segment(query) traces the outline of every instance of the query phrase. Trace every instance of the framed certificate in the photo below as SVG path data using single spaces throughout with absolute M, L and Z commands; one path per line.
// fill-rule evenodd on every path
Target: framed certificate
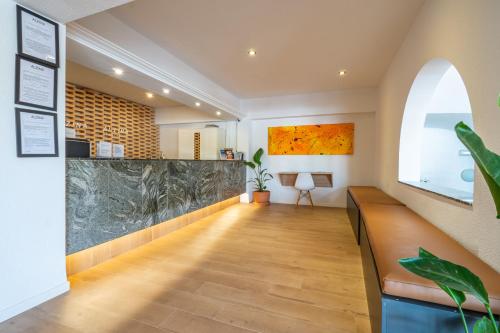
M 59 67 L 59 27 L 57 23 L 18 5 L 17 10 L 18 47 L 18 54 L 40 61 L 50 66 Z
M 16 124 L 17 146 L 17 157 L 55 157 L 59 156 L 58 147 L 57 122 L 57 114 L 53 113 L 16 108 Z
M 16 73 L 15 102 L 18 104 L 41 108 L 48 110 L 57 111 L 57 68 L 52 67 L 40 62 L 36 61 L 17 55 L 16 58 Z

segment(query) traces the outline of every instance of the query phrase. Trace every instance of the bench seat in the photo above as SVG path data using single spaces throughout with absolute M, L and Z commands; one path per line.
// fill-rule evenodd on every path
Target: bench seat
M 347 193 L 347 210 L 349 218 L 358 245 L 360 241 L 360 211 L 364 204 L 400 205 L 404 207 L 404 204 L 388 195 L 376 187 L 370 186 L 349 186 Z
M 349 186 L 348 191 L 356 204 L 359 207 L 364 204 L 374 204 L 395 205 L 399 205 L 404 206 L 404 204 L 377 188 L 372 186 Z
M 500 274 L 463 247 L 456 241 L 407 207 L 395 205 L 364 204 L 361 212 L 362 218 L 378 274 L 380 287 L 383 294 L 450 306 L 455 306 L 450 297 L 429 280 L 421 278 L 407 271 L 398 263 L 398 259 L 417 256 L 419 247 L 423 247 L 443 259 L 448 260 L 466 267 L 481 278 L 489 294 L 491 306 L 494 313 L 500 314 Z M 474 311 L 485 312 L 484 306 L 472 296 L 468 296 L 463 308 Z

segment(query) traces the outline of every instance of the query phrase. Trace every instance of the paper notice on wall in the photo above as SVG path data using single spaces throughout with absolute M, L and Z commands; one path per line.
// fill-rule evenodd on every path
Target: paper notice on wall
M 55 141 L 55 129 L 54 116 L 50 115 L 37 114 L 28 112 L 20 112 L 20 125 L 21 145 L 22 153 L 28 155 L 32 155 L 45 154 L 50 155 L 56 153 Z
M 49 108 L 55 107 L 55 101 L 54 101 L 56 85 L 55 84 L 55 69 L 21 58 L 20 60 L 19 77 L 19 102 Z
M 25 54 L 53 63 L 56 61 L 57 49 L 57 44 L 56 25 L 38 17 L 28 12 L 24 11 L 22 13 L 22 49 Z

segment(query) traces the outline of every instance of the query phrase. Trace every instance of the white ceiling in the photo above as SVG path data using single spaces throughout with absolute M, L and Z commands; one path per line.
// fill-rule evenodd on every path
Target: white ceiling
M 246 98 L 360 88 L 377 87 L 424 0 L 215 0 L 137 0 L 130 3 L 110 9 L 109 13 L 184 61 L 239 97 Z M 246 52 L 251 46 L 257 50 L 257 57 L 249 58 Z M 338 76 L 338 70 L 346 68 L 349 74 L 341 80 Z
M 152 106 L 156 108 L 171 109 L 171 113 L 184 111 L 191 107 L 190 115 L 198 115 L 200 119 L 212 118 L 222 120 L 232 120 L 236 117 L 229 113 L 223 111 L 207 103 L 203 103 L 199 108 L 193 109 L 195 100 L 192 96 L 172 88 L 167 96 L 163 92 L 163 88 L 171 88 L 154 78 L 126 65 L 108 57 L 105 54 L 98 52 L 68 38 L 66 41 L 66 52 L 68 68 L 67 69 L 67 81 L 130 100 L 143 104 Z M 124 72 L 122 76 L 116 76 L 113 72 L 113 67 L 120 67 Z M 151 100 L 144 97 L 146 92 L 153 92 L 155 97 Z M 219 116 L 213 117 L 218 112 L 222 112 Z M 187 106 L 182 108 L 179 106 Z
M 150 91 L 119 79 L 116 77 L 99 72 L 71 61 L 67 61 L 66 66 L 66 81 L 81 86 L 89 88 L 108 94 L 126 99 L 141 104 L 150 106 L 155 108 L 170 107 L 177 107 L 183 105 L 179 103 L 159 94 L 154 94 L 154 98 L 148 98 L 145 93 Z
M 42 0 L 44 1 L 36 0 L 16 0 L 21 4 L 27 7 L 35 10 L 54 19 L 64 23 L 97 13 L 116 6 L 129 2 L 134 0 Z

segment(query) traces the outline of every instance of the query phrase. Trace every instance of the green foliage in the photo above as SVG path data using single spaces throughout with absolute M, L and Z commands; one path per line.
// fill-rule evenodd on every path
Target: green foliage
M 413 273 L 453 289 L 469 293 L 473 295 L 484 304 L 489 304 L 488 295 L 480 279 L 466 268 L 464 267 L 439 258 L 422 257 L 417 257 L 400 259 L 399 261 L 402 266 Z
M 460 309 L 461 309 L 462 304 L 465 302 L 466 298 L 465 293 L 461 291 L 451 288 L 441 283 L 437 282 L 436 283 L 437 285 L 450 296 Z M 419 252 L 419 257 L 423 258 L 438 259 L 438 258 L 431 253 L 420 247 Z
M 252 159 L 254 161 L 247 161 L 243 163 L 249 167 L 253 170 L 255 174 L 255 178 L 254 178 L 249 181 L 254 183 L 254 187 L 256 191 L 261 192 L 267 191 L 266 182 L 274 178 L 271 174 L 267 172 L 267 169 L 262 169 L 262 161 L 261 161 L 264 151 L 261 147 L 255 153 Z
M 406 258 L 400 259 L 399 262 L 405 269 L 419 276 L 433 281 L 451 297 L 458 306 L 464 327 L 466 333 L 468 333 L 466 322 L 462 309 L 462 305 L 466 299 L 465 293 L 469 293 L 479 300 L 485 307 L 491 318 L 482 318 L 481 323 L 474 325 L 474 333 L 477 325 L 477 333 L 499 333 L 498 328 L 495 323 L 494 317 L 491 311 L 488 294 L 480 278 L 466 268 L 448 261 L 439 258 L 423 248 L 419 248 L 419 257 Z M 487 321 L 489 321 L 494 331 L 490 331 Z
M 484 316 L 483 316 L 481 320 L 478 320 L 475 324 L 473 328 L 473 333 L 495 333 L 495 324 L 488 318 Z
M 473 332 L 476 333 L 494 333 L 498 332 L 498 327 L 495 326 L 495 325 L 490 319 L 485 316 L 480 320 L 476 321 L 476 322 L 473 328 Z
M 471 152 L 472 156 L 479 168 L 486 181 L 491 193 L 497 209 L 497 218 L 500 218 L 500 156 L 487 149 L 482 140 L 475 132 L 462 122 L 460 122 L 455 126 L 455 130 L 458 137 Z

